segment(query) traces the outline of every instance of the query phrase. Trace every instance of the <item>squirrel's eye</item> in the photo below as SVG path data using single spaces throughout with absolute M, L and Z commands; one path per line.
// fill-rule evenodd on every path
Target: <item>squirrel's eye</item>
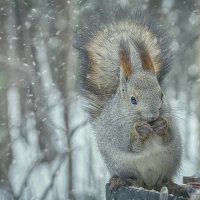
M 163 98 L 163 93 L 161 93 L 161 101 Z
M 132 95 L 131 100 L 132 105 L 133 104 L 137 104 L 137 101 Z

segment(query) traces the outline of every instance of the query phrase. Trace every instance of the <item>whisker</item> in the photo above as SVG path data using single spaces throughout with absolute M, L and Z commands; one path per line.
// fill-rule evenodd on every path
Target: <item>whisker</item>
M 123 119 L 127 121 L 127 122 L 131 120 L 127 120 L 131 118 L 129 117 L 134 114 L 130 112 L 126 112 L 128 113 L 122 113 L 124 114 L 119 117 L 115 118 L 111 118 L 105 123 L 109 123 L 108 124 L 116 122 Z M 141 117 L 138 115 L 137 114 L 134 118 L 134 121 L 139 120 Z M 132 123 L 131 121 L 130 123 Z

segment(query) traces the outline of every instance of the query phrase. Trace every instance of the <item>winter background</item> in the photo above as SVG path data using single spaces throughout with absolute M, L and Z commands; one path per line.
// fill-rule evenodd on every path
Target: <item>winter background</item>
M 183 163 L 180 171 L 175 180 L 180 183 L 183 175 L 193 175 L 200 167 L 200 50 L 200 0 L 147 0 L 141 1 L 137 0 L 108 0 L 0 0 L 0 199 L 5 200 L 64 200 L 68 199 L 93 200 L 100 200 L 105 199 L 105 185 L 109 178 L 109 175 L 98 152 L 88 120 L 88 115 L 81 110 L 83 103 L 78 92 L 79 84 L 77 73 L 80 66 L 78 62 L 76 53 L 72 46 L 73 30 L 94 16 L 90 13 L 98 14 L 99 9 L 111 9 L 115 4 L 126 5 L 134 9 L 139 2 L 147 14 L 151 11 L 157 21 L 168 30 L 173 39 L 171 41 L 171 50 L 174 56 L 173 67 L 165 82 L 165 92 L 170 100 L 182 134 L 185 151 Z

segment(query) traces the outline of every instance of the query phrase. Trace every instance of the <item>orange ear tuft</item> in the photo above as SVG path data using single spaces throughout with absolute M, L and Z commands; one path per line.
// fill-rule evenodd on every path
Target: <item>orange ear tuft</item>
M 122 40 L 120 43 L 119 52 L 119 62 L 122 68 L 123 72 L 123 74 L 127 77 L 129 77 L 133 72 L 133 70 L 130 58 L 130 50 L 127 42 L 126 42 Z
M 137 44 L 137 46 L 140 57 L 142 65 L 142 68 L 146 70 L 154 71 L 155 73 L 155 68 L 151 58 L 148 51 L 147 51 L 146 47 L 141 44 Z
M 146 49 L 142 49 L 144 50 L 140 52 L 140 56 L 142 64 L 143 69 L 154 71 L 155 71 L 153 63 L 149 54 Z

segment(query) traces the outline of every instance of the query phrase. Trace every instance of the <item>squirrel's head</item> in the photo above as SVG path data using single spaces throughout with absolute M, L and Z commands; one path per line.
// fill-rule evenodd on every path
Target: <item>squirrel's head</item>
M 119 54 L 120 76 L 120 92 L 125 102 L 129 104 L 129 109 L 133 109 L 143 120 L 150 122 L 155 121 L 160 115 L 160 110 L 161 112 L 163 101 L 162 103 L 163 95 L 159 83 L 157 79 L 157 73 L 159 73 L 159 68 L 153 60 L 152 60 L 147 48 L 139 44 L 136 44 L 130 49 L 128 41 L 122 40 L 119 47 Z

